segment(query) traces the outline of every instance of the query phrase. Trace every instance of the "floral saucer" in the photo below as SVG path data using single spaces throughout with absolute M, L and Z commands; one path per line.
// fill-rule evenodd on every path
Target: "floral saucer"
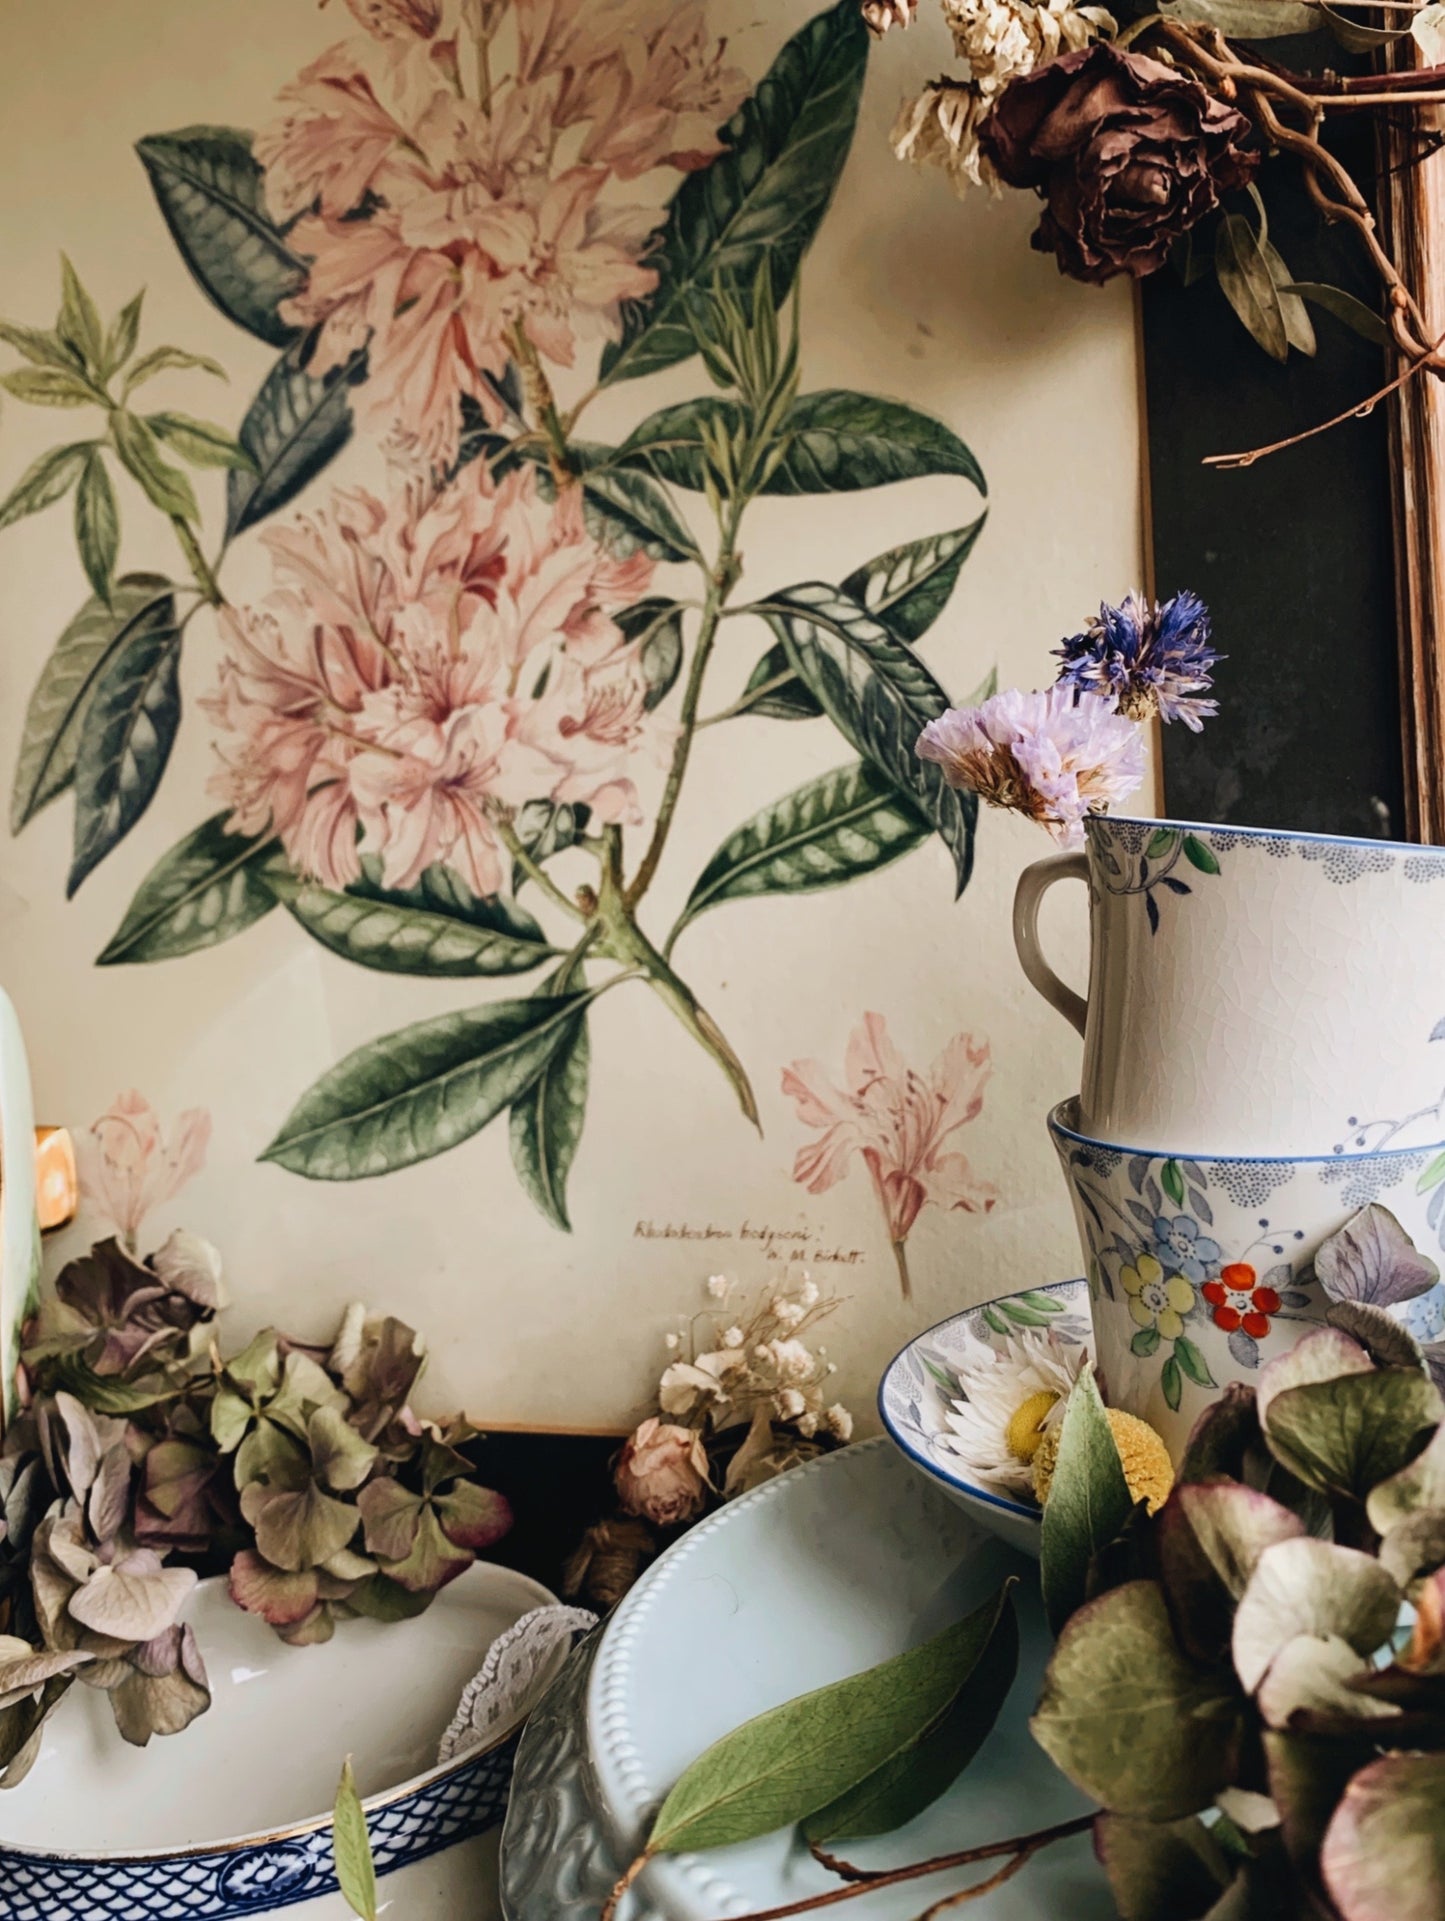
M 883 1374 L 878 1393 L 879 1413 L 888 1435 L 910 1462 L 940 1484 L 954 1502 L 995 1535 L 1035 1558 L 1039 1553 L 1040 1510 L 1030 1499 L 1012 1494 L 978 1475 L 948 1417 L 966 1398 L 960 1379 L 986 1355 L 1003 1356 L 1010 1342 L 1046 1330 L 1071 1370 L 1094 1353 L 1088 1287 L 1082 1278 L 1004 1296 L 961 1312 L 918 1336 L 900 1351 Z

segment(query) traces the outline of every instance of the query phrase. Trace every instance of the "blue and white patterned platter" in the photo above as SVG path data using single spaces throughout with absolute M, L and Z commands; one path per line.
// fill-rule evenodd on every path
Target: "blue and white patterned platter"
M 1013 1294 L 958 1313 L 910 1341 L 891 1362 L 879 1383 L 878 1408 L 886 1432 L 910 1462 L 940 1484 L 950 1497 L 990 1532 L 1036 1558 L 1039 1552 L 1040 1510 L 1034 1505 L 977 1483 L 953 1447 L 953 1435 L 946 1418 L 949 1404 L 959 1398 L 956 1365 L 1010 1335 L 1046 1327 L 1065 1346 L 1093 1355 L 1088 1286 L 1081 1278 Z
M 208 1665 L 213 1706 L 187 1730 L 137 1749 L 122 1745 L 103 1694 L 74 1688 L 50 1724 L 44 1749 L 28 1777 L 4 1797 L 0 1868 L 0 1921 L 231 1921 L 285 1908 L 289 1921 L 341 1921 L 352 1912 L 336 1887 L 329 1811 L 344 1758 L 353 1757 L 380 1881 L 383 1910 L 417 1921 L 488 1920 L 497 1828 L 505 1810 L 521 1716 L 484 1747 L 435 1766 L 439 1738 L 492 1642 L 523 1614 L 554 1599 L 541 1585 L 511 1570 L 477 1562 L 414 1620 L 386 1625 L 366 1620 L 342 1622 L 330 1643 L 310 1648 L 288 1648 L 263 1622 L 232 1605 L 222 1580 L 202 1583 L 187 1610 Z

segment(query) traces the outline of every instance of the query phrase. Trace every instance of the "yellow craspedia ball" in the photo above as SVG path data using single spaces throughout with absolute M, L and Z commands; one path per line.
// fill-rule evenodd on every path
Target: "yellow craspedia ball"
M 1155 1514 L 1166 1501 L 1174 1483 L 1174 1468 L 1166 1446 L 1159 1434 L 1142 1419 L 1115 1408 L 1104 1410 L 1117 1446 L 1127 1486 L 1134 1499 L 1146 1501 L 1148 1514 Z M 1045 1430 L 1033 1458 L 1033 1482 L 1035 1495 L 1042 1506 L 1047 1500 L 1057 1459 L 1062 1426 L 1061 1422 Z

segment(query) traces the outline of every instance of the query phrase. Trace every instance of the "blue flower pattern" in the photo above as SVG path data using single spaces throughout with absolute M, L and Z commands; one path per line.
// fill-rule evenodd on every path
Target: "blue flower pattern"
M 1197 1285 L 1219 1274 L 1223 1258 L 1222 1250 L 1219 1244 L 1201 1232 L 1198 1221 L 1183 1213 L 1172 1216 L 1159 1215 L 1154 1219 L 1152 1253 L 1166 1271 L 1177 1274 Z

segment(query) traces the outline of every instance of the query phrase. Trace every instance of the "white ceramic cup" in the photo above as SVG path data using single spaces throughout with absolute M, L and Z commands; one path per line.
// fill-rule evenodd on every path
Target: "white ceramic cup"
M 1258 1158 L 1184 1153 L 1100 1141 L 1080 1131 L 1075 1101 L 1054 1108 L 1048 1124 L 1069 1190 L 1084 1255 L 1101 1386 L 1109 1403 L 1147 1419 L 1163 1436 L 1177 1459 L 1198 1416 L 1224 1385 L 1256 1382 L 1260 1366 L 1286 1351 L 1324 1318 L 1329 1304 L 1312 1272 L 1319 1244 L 1371 1201 L 1390 1209 L 1422 1252 L 1445 1267 L 1445 1151 L 1438 1145 L 1363 1154 Z M 1439 1335 L 1445 1290 L 1439 1286 L 1390 1312 L 1422 1340 Z
M 1021 874 L 1015 900 L 1013 932 L 1028 980 L 1085 1036 L 1078 1120 L 1093 1137 L 1157 1143 L 1157 1151 L 1190 1149 L 1205 1140 L 1215 1153 L 1263 1155 L 1371 1151 L 1445 1136 L 1445 850 L 1244 828 L 1094 817 L 1086 823 L 1086 850 L 1043 859 Z M 1061 878 L 1085 879 L 1089 886 L 1091 946 L 1087 997 L 1060 981 L 1041 950 L 1036 922 L 1044 892 Z

